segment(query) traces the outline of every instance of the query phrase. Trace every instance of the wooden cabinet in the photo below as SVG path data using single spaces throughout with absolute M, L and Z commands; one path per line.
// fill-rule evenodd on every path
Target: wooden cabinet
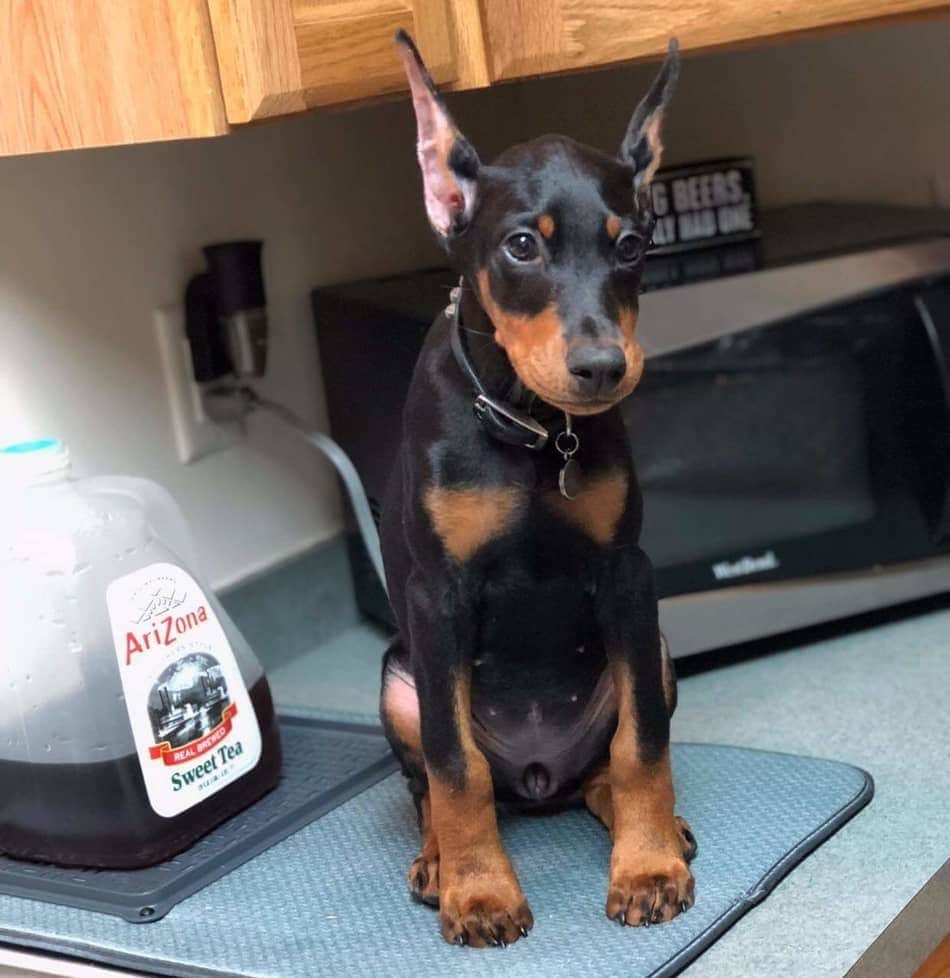
M 670 36 L 677 36 L 685 52 L 753 42 L 822 29 L 950 9 L 950 0 L 715 0 L 0 0 L 0 155 L 221 134 L 234 125 L 326 105 L 355 102 L 405 90 L 406 84 L 392 39 L 397 28 L 412 32 L 438 84 L 449 89 L 470 89 L 498 81 L 661 56 Z
M 227 130 L 206 0 L 0 0 L 0 156 L 142 141 L 216 135 Z
M 228 119 L 235 124 L 323 105 L 352 101 L 403 89 L 407 86 L 392 38 L 401 27 L 411 32 L 424 53 L 433 78 L 441 83 L 458 81 L 459 67 L 450 0 L 209 0 Z
M 490 75 L 493 81 L 564 71 L 659 56 L 665 51 L 669 37 L 677 36 L 683 52 L 777 38 L 802 32 L 947 8 L 947 0 L 787 0 L 783 4 L 756 0 L 588 0 L 485 0 L 483 6 Z

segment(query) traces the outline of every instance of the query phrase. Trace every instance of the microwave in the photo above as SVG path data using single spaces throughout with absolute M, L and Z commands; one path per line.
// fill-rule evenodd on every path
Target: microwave
M 810 204 L 763 214 L 761 239 L 679 255 L 648 257 L 637 333 L 648 360 L 639 388 L 621 405 L 644 498 L 642 545 L 655 564 L 662 628 L 674 655 L 698 653 L 950 590 L 950 214 L 936 210 Z M 451 271 L 435 270 L 314 290 L 312 297 L 332 435 L 353 458 L 377 515 L 400 435 L 402 406 L 422 339 L 454 283 Z M 365 614 L 391 625 L 389 608 L 355 533 L 348 540 L 358 603 Z

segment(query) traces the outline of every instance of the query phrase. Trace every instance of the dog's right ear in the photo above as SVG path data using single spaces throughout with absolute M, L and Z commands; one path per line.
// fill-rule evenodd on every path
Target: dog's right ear
M 413 41 L 407 32 L 400 30 L 395 37 L 409 82 L 417 124 L 417 154 L 423 178 L 425 204 L 430 223 L 443 240 L 464 229 L 470 219 L 475 205 L 476 183 L 479 161 L 473 148 L 457 129 L 438 93 Z
M 649 90 L 635 110 L 620 150 L 620 157 L 634 169 L 634 185 L 637 190 L 649 184 L 660 165 L 663 149 L 661 130 L 663 114 L 673 95 L 679 76 L 678 41 L 671 38 L 666 57 Z

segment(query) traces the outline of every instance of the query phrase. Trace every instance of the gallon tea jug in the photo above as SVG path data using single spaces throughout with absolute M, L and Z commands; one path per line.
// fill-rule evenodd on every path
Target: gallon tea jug
M 73 866 L 135 868 L 166 860 L 273 787 L 279 776 L 281 749 L 270 691 L 258 661 L 215 597 L 196 572 L 188 529 L 170 494 L 148 480 L 123 477 L 70 479 L 68 452 L 60 441 L 43 441 L 0 448 L 0 854 Z

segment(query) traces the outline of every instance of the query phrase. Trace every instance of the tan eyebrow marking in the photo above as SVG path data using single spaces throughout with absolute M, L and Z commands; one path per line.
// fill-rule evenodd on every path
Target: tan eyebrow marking
M 616 215 L 610 214 L 607 219 L 606 224 L 607 233 L 612 240 L 616 240 L 619 235 L 622 226 L 620 218 Z
M 538 220 L 538 229 L 544 238 L 549 239 L 553 234 L 555 230 L 555 222 L 552 216 L 548 214 L 542 214 Z

